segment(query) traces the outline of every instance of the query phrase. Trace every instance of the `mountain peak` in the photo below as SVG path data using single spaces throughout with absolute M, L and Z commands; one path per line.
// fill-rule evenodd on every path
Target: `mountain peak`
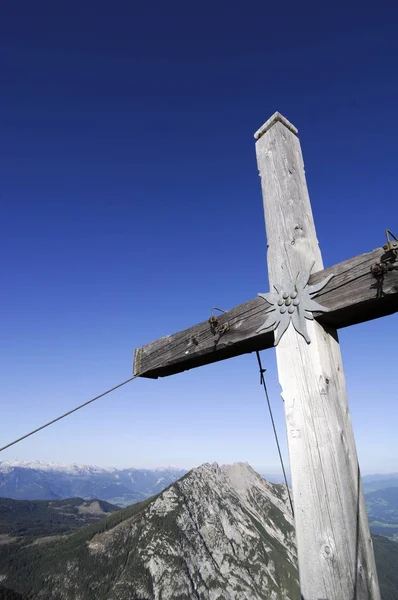
M 281 496 L 281 487 L 268 483 L 245 462 L 221 466 L 217 463 L 205 463 L 194 469 L 152 498 L 118 512 L 98 527 L 94 525 L 78 536 L 73 535 L 48 550 L 52 558 L 48 561 L 45 548 L 36 582 L 42 597 L 62 600 L 83 597 L 87 600 L 96 600 L 99 589 L 107 589 L 107 597 L 127 600 L 134 598 L 173 600 L 231 598 L 258 600 L 275 599 L 296 600 L 299 596 L 294 528 L 290 512 Z M 14 576 L 19 588 L 24 591 L 25 574 L 21 571 Z M 81 553 L 84 548 L 85 558 L 82 564 Z M 48 595 L 56 588 L 57 596 Z M 43 580 L 48 588 L 43 591 Z

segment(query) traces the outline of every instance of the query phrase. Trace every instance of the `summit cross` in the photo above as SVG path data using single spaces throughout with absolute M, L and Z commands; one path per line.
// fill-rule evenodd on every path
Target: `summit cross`
M 388 232 L 385 246 L 324 269 L 307 188 L 302 154 L 296 128 L 279 113 L 275 113 L 255 134 L 257 162 L 261 182 L 266 226 L 268 275 L 271 291 L 188 329 L 162 338 L 135 350 L 133 371 L 136 376 L 154 378 L 166 376 L 246 353 L 276 347 L 278 374 L 284 402 L 292 483 L 301 594 L 302 600 L 380 600 L 378 581 L 352 426 L 348 408 L 344 373 L 337 329 L 398 312 L 398 241 Z

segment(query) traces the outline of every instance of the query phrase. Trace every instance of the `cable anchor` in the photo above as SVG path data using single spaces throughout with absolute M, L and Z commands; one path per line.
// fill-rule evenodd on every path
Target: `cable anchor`
M 388 228 L 385 231 L 387 243 L 383 245 L 383 249 L 385 253 L 381 258 L 379 262 L 375 263 L 371 266 L 371 270 L 372 274 L 375 278 L 383 278 L 386 273 L 393 270 L 398 269 L 398 266 L 394 264 L 398 259 L 398 239 Z
M 225 314 L 228 311 L 215 307 L 211 308 L 211 309 L 211 315 L 208 321 L 210 325 L 210 329 L 213 335 L 219 335 L 219 337 L 227 331 L 229 330 L 230 326 L 228 321 L 220 325 L 220 318 L 214 315 L 214 311 L 218 311 Z

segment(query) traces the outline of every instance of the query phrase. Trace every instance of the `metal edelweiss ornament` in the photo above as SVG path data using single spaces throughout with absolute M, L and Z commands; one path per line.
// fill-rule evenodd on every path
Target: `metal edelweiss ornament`
M 285 263 L 283 270 L 283 281 L 281 285 L 274 285 L 275 292 L 257 294 L 271 305 L 266 314 L 268 315 L 265 321 L 257 330 L 257 334 L 269 328 L 277 329 L 277 333 L 275 339 L 275 347 L 287 329 L 291 321 L 297 333 L 303 336 L 307 343 L 311 341 L 308 334 L 305 319 L 313 320 L 313 311 L 328 312 L 329 309 L 320 305 L 313 299 L 327 284 L 334 275 L 332 274 L 327 277 L 321 282 L 312 286 L 308 285 L 310 274 L 315 262 L 313 262 L 310 269 L 300 274 L 299 272 L 293 282 L 289 277 Z

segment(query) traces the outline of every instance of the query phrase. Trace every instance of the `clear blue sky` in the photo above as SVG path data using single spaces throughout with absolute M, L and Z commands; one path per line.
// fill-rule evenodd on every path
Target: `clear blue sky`
M 133 348 L 208 318 L 211 305 L 228 309 L 267 290 L 266 247 L 261 196 L 252 133 L 277 109 L 298 126 L 317 230 L 326 267 L 384 244 L 385 227 L 398 231 L 398 147 L 397 4 L 383 1 L 368 7 L 354 3 L 222 3 L 153 2 L 144 7 L 129 1 L 32 2 L 3 2 L 0 11 L 1 83 L 0 119 L 1 267 L 1 401 L 0 446 L 130 376 Z M 278 471 L 278 459 L 253 354 L 157 381 L 139 380 L 3 453 L 1 457 L 120 466 L 196 465 L 206 461 L 246 461 L 268 472 Z M 363 472 L 398 471 L 396 362 L 398 315 L 340 332 L 353 422 Z M 278 429 L 285 444 L 283 407 L 277 380 L 274 350 L 263 353 Z

